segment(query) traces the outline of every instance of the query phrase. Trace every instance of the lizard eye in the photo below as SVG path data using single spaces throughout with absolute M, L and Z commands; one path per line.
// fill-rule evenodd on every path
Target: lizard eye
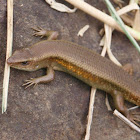
M 25 61 L 20 63 L 23 65 L 28 65 L 29 63 L 29 61 Z

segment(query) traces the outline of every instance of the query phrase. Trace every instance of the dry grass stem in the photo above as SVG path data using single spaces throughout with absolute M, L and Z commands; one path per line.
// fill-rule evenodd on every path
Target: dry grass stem
M 112 31 L 111 27 L 110 27 L 107 25 L 103 26 L 105 27 L 105 47 L 106 45 L 108 55 L 111 61 L 113 61 L 116 65 L 121 66 L 120 62 L 116 59 L 111 50 L 111 43 L 112 35 Z
M 129 12 L 133 10 L 138 10 L 139 8 L 139 6 L 135 3 L 133 4 L 131 4 L 124 7 L 118 10 L 117 12 L 119 16 Z
M 11 56 L 12 52 L 13 35 L 13 0 L 8 0 L 7 3 L 7 46 L 6 59 L 7 61 L 7 58 Z M 10 68 L 6 62 L 5 63 L 4 75 L 3 84 L 3 89 L 2 104 L 2 113 L 4 113 L 6 111 L 7 107 L 8 90 L 9 80 L 10 72 Z
M 61 3 L 59 3 L 54 0 L 45 0 L 47 4 L 48 3 L 50 6 L 50 7 L 60 12 L 74 13 L 77 9 L 78 8 L 71 9 L 63 4 Z
M 128 109 L 129 110 L 133 110 L 139 108 L 139 106 L 135 106 Z
M 91 91 L 90 102 L 89 106 L 88 119 L 87 117 L 88 121 L 86 129 L 86 133 L 85 138 L 84 140 L 89 140 L 90 136 L 90 130 L 92 122 L 92 120 L 94 105 L 95 97 L 96 89 L 92 88 Z
M 84 27 L 80 29 L 77 35 L 83 37 L 84 33 L 89 29 L 89 25 L 85 25 Z
M 64 0 L 70 3 L 76 7 L 80 9 L 90 15 L 94 17 L 108 25 L 115 29 L 117 29 L 119 31 L 123 32 L 122 30 L 115 20 L 110 16 L 106 14 L 92 6 L 85 2 L 80 0 Z M 125 26 L 126 28 L 135 39 L 140 40 L 140 32 L 136 32 L 131 28 L 127 26 Z
M 105 103 L 108 110 L 108 111 L 112 111 L 111 107 L 109 103 L 108 96 L 108 94 L 106 94 Z
M 135 16 L 133 27 L 133 29 L 138 30 L 136 31 L 140 31 L 140 10 L 137 10 Z
M 140 128 L 138 127 L 125 117 L 119 112 L 116 110 L 115 110 L 113 114 L 119 118 L 133 129 L 140 133 Z

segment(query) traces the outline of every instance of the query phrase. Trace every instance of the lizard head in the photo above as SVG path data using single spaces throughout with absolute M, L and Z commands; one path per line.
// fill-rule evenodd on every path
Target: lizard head
M 38 61 L 34 59 L 34 55 L 33 54 L 30 50 L 29 48 L 23 48 L 25 49 L 18 50 L 14 52 L 12 56 L 7 59 L 7 63 L 12 67 L 18 69 L 28 71 L 34 71 L 39 69 L 43 67 L 44 67 L 44 63 L 42 61 L 38 60 Z

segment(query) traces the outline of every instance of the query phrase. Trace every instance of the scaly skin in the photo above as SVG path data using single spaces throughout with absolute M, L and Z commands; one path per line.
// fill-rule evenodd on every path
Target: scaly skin
M 48 68 L 48 72 L 46 76 L 30 80 L 25 84 L 29 86 L 33 84 L 48 82 L 54 79 L 54 70 L 60 70 L 68 73 L 83 81 L 89 85 L 105 91 L 111 94 L 114 100 L 116 108 L 126 116 L 130 119 L 130 114 L 124 105 L 124 99 L 137 105 L 140 106 L 140 86 L 139 82 L 135 81 L 134 78 L 127 73 L 121 68 L 116 65 L 109 60 L 90 50 L 71 42 L 61 40 L 57 40 L 53 41 L 49 40 L 50 41 L 42 41 L 28 48 L 17 51 L 6 61 L 12 67 L 22 70 L 31 71 L 37 70 L 41 68 Z

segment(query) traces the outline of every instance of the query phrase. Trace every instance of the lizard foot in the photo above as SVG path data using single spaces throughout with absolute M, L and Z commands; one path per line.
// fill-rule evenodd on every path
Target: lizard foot
M 140 116 L 139 118 L 140 113 L 138 112 L 133 112 L 133 114 L 132 112 L 128 118 L 129 120 L 139 127 L 140 127 L 140 123 L 139 125 L 140 121 Z
M 31 86 L 34 85 L 34 88 L 38 83 L 37 78 L 33 79 L 32 77 L 30 80 L 25 80 L 26 84 L 25 82 L 22 86 L 25 86 L 25 90 L 26 89 Z
M 36 32 L 32 35 L 35 36 L 40 36 L 42 39 L 45 35 L 46 37 L 46 35 L 48 31 L 40 27 L 36 27 L 38 28 L 31 28 Z
M 47 40 L 56 40 L 58 37 L 59 33 L 56 31 L 47 30 L 40 28 L 42 27 L 38 27 L 36 28 L 31 28 L 36 32 L 32 35 L 36 36 L 40 36 L 41 38 L 46 37 L 47 37 Z

